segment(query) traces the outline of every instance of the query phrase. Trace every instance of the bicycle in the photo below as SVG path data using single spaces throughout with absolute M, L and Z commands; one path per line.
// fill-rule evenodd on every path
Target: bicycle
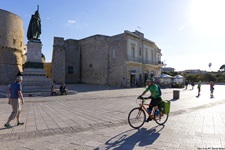
M 150 118 L 150 120 L 154 120 L 158 125 L 164 125 L 168 119 L 169 115 L 169 111 L 165 112 L 163 112 L 163 109 L 159 107 L 159 111 L 160 111 L 158 115 L 156 115 L 154 108 L 155 107 L 151 108 L 153 109 L 151 112 L 148 112 L 147 108 L 146 110 L 146 106 L 150 107 L 150 104 L 146 104 L 145 102 L 147 98 L 142 97 L 136 100 L 141 100 L 141 103 L 139 103 L 139 107 L 133 108 L 129 113 L 128 118 L 128 122 L 131 127 L 135 129 L 142 127 L 145 122 L 147 113 Z M 151 115 L 151 113 L 153 110 L 154 114 L 155 115 Z

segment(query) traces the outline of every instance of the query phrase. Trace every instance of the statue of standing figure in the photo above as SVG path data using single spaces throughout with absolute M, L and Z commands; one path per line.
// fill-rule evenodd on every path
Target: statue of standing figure
M 34 40 L 32 39 L 37 40 L 38 40 L 39 37 L 41 33 L 41 19 L 39 13 L 39 6 L 37 6 L 37 10 L 36 10 L 34 15 L 31 16 L 31 18 L 28 29 L 27 34 L 28 41 L 29 40 Z

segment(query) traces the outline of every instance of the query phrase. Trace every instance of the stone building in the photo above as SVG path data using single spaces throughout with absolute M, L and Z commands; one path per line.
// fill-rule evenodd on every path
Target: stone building
M 46 73 L 46 77 L 49 78 L 51 78 L 52 74 L 51 75 L 52 70 L 52 66 L 51 62 L 44 62 L 44 69 Z
M 55 37 L 53 46 L 52 69 L 52 79 L 57 83 L 65 82 L 66 83 L 75 83 L 80 82 L 84 83 L 105 85 L 114 86 L 122 86 L 129 87 L 136 86 L 136 83 L 143 85 L 147 77 L 161 74 L 161 69 L 162 65 L 161 58 L 161 50 L 157 47 L 155 43 L 145 38 L 144 39 L 144 34 L 138 31 L 132 32 L 128 31 L 124 31 L 124 33 L 112 36 L 98 35 L 91 36 L 80 40 L 74 40 L 72 39 L 64 40 L 64 38 Z
M 70 40 L 72 39 L 66 40 L 64 42 L 64 38 L 60 38 L 56 37 L 54 39 L 53 49 L 52 64 L 52 78 L 53 82 L 60 83 L 76 83 L 81 81 L 80 71 L 81 65 L 81 64 L 80 57 L 81 59 L 80 52 L 80 48 L 77 40 Z
M 163 67 L 162 69 L 161 67 L 161 72 L 174 72 L 175 70 L 175 68 L 169 67 Z
M 17 76 L 18 71 L 22 72 L 22 67 L 24 52 L 24 37 L 23 20 L 18 16 L 12 13 L 5 10 L 0 9 L 0 84 L 8 84 L 15 80 L 16 74 Z

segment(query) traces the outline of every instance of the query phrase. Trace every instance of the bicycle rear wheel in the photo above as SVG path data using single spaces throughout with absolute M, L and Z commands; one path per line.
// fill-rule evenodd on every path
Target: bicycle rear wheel
M 146 119 L 146 115 L 143 109 L 139 107 L 132 109 L 129 114 L 128 117 L 128 122 L 131 127 L 135 129 L 137 129 L 141 127 L 141 125 L 142 127 Z
M 170 114 L 163 114 L 161 111 L 160 114 L 158 116 L 154 116 L 154 119 L 156 123 L 160 125 L 164 125 L 168 119 L 169 115 Z

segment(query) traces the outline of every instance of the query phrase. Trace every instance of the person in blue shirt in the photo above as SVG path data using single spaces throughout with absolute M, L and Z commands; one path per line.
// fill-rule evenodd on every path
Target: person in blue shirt
M 9 103 L 12 107 L 12 112 L 8 119 L 8 120 L 4 126 L 6 128 L 10 128 L 14 127 L 10 124 L 10 120 L 11 121 L 15 118 L 17 118 L 17 125 L 22 125 L 25 123 L 21 122 L 20 121 L 21 105 L 22 104 L 23 106 L 24 102 L 24 98 L 23 98 L 21 82 L 22 82 L 23 78 L 22 76 L 17 76 L 16 81 L 10 85 L 10 86 L 8 90 L 8 105 Z

